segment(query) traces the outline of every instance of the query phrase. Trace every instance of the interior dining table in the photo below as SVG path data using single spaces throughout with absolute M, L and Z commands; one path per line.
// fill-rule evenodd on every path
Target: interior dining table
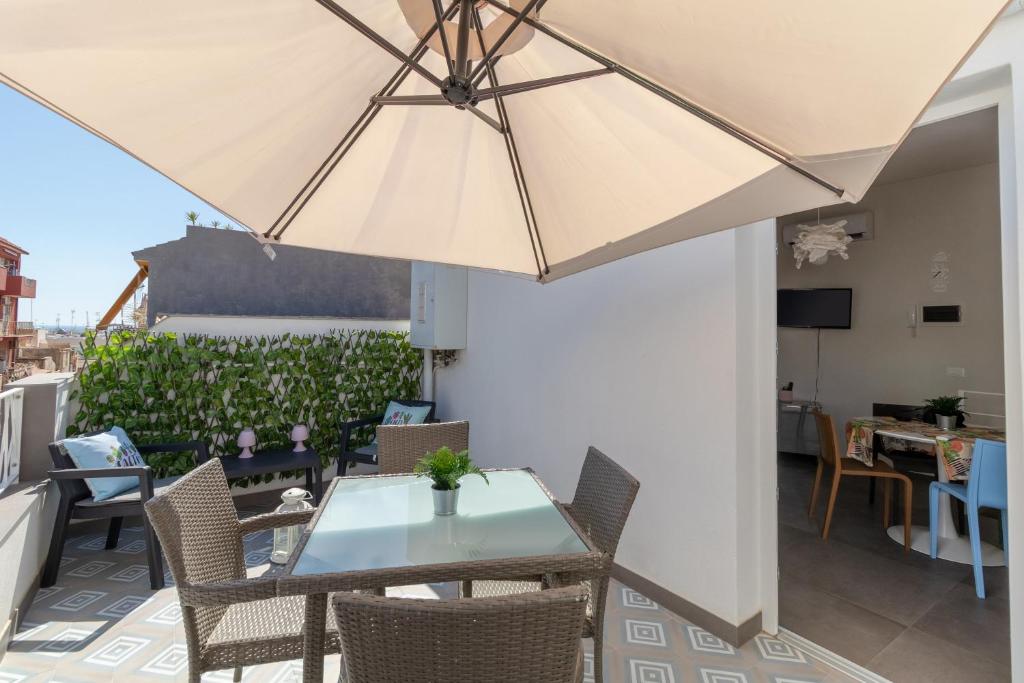
M 457 513 L 446 517 L 434 514 L 430 480 L 412 475 L 377 475 L 336 477 L 279 576 L 278 594 L 306 596 L 303 668 L 304 682 L 323 681 L 324 636 L 329 593 L 340 591 L 367 590 L 379 592 L 389 587 L 467 580 L 504 579 L 549 575 L 575 581 L 593 578 L 610 570 L 610 560 L 557 502 L 532 469 L 485 470 L 487 477 L 469 476 L 462 478 Z
M 851 425 L 863 425 L 871 429 L 876 437 L 884 437 L 928 446 L 935 457 L 941 458 L 937 464 L 938 482 L 948 482 L 951 478 L 941 457 L 938 439 L 947 438 L 957 438 L 971 444 L 978 438 L 1005 442 L 1005 431 L 988 426 L 969 426 L 952 430 L 944 430 L 933 424 L 917 421 L 901 421 L 893 417 L 871 417 L 855 418 L 850 421 Z M 954 524 L 950 496 L 946 494 L 940 494 L 938 516 L 938 557 L 945 560 L 965 564 L 973 563 L 969 538 L 958 533 Z M 911 535 L 911 546 L 914 551 L 930 555 L 930 526 L 913 525 Z M 1006 566 L 1005 554 L 1002 549 L 989 543 L 981 542 L 983 566 Z M 903 524 L 889 526 L 887 533 L 892 540 L 902 545 L 904 541 Z M 966 475 L 956 475 L 955 480 L 966 481 Z

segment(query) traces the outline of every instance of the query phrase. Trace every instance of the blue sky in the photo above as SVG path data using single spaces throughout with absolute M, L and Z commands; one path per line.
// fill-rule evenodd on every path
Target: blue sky
M 201 223 L 226 219 L 199 199 L 127 155 L 8 88 L 0 84 L 0 235 L 25 248 L 30 254 L 23 258 L 22 274 L 38 279 L 37 297 L 31 305 L 33 317 L 40 324 L 53 324 L 59 312 L 64 326 L 69 322 L 71 309 L 76 309 L 75 324 L 82 324 L 87 310 L 93 323 L 96 312 L 104 313 L 137 270 L 130 252 L 150 245 L 183 237 L 186 211 L 199 211 Z M 29 300 L 21 300 L 18 319 L 29 320 Z

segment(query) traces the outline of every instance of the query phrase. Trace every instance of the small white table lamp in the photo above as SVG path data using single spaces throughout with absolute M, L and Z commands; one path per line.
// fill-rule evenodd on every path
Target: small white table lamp
M 246 459 L 251 458 L 255 455 L 249 450 L 256 445 L 257 441 L 255 432 L 250 428 L 245 428 L 239 435 L 237 442 L 238 447 L 242 448 L 242 450 L 238 457 L 241 459 Z
M 291 432 L 290 439 L 295 442 L 294 452 L 305 452 L 307 449 L 303 442 L 309 438 L 309 432 L 308 427 L 304 424 L 296 424 Z

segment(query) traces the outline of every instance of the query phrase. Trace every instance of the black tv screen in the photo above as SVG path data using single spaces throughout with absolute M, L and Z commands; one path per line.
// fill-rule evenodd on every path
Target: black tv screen
M 851 329 L 852 290 L 848 288 L 821 288 L 819 289 L 780 289 L 777 293 L 777 324 L 781 327 Z

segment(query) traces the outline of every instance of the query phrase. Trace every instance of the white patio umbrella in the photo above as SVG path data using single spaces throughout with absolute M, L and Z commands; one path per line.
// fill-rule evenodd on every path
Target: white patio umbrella
M 0 0 L 0 80 L 124 150 L 271 241 L 373 255 L 461 264 L 552 279 L 657 246 L 839 200 L 857 201 L 931 99 L 993 23 L 1007 0 L 179 0 L 161 3 L 126 0 Z

